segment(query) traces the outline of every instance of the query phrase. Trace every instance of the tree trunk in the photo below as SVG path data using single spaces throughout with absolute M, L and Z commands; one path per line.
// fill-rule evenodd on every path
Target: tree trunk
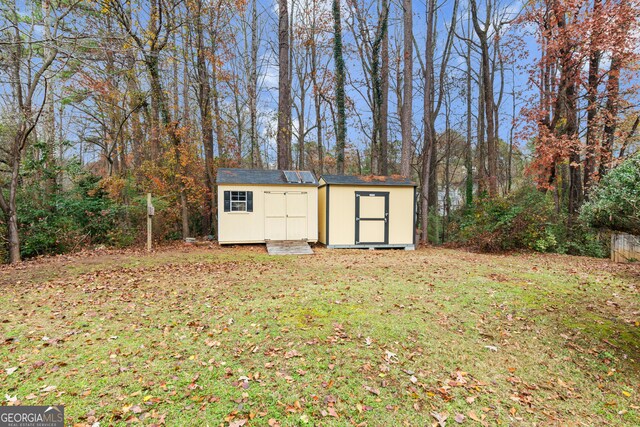
M 183 109 L 182 116 L 184 125 L 187 129 L 187 135 L 186 137 L 190 142 L 192 138 L 191 135 L 193 130 L 191 126 L 191 106 L 190 102 L 191 98 L 190 91 L 191 84 L 189 72 L 189 62 L 192 58 L 189 58 L 189 47 L 192 46 L 191 34 L 185 25 L 183 33 L 182 60 L 183 58 L 182 77 L 182 97 Z
M 511 123 L 509 135 L 509 146 L 507 166 L 507 194 L 511 192 L 512 188 L 512 165 L 514 142 L 514 137 L 516 114 L 516 102 L 515 81 L 514 77 L 512 87 L 512 110 Z
M 480 75 L 478 91 L 478 109 L 477 120 L 478 124 L 477 129 L 477 148 L 476 146 L 478 177 L 478 195 L 485 195 L 487 191 L 487 180 L 486 157 L 485 130 L 484 99 L 483 80 Z M 482 74 L 482 70 L 480 70 L 480 74 Z
M 594 177 L 596 162 L 595 158 L 597 142 L 597 125 L 596 120 L 598 113 L 598 103 L 599 67 L 602 54 L 600 50 L 593 46 L 596 42 L 597 34 L 591 34 L 590 40 L 591 44 L 589 52 L 589 64 L 587 86 L 587 119 L 586 142 L 583 183 L 585 195 L 587 197 Z M 601 0 L 594 0 L 593 11 L 594 15 L 598 15 L 601 5 Z
M 471 42 L 467 41 L 466 63 L 467 67 L 466 80 L 466 139 L 465 158 L 466 182 L 465 193 L 466 191 L 465 203 L 468 208 L 473 204 L 473 172 L 472 127 L 472 107 L 471 78 Z M 467 24 L 469 28 L 470 21 L 468 18 Z
M 435 129 L 434 122 L 435 124 L 435 119 L 433 119 L 431 128 L 432 136 L 430 160 L 429 191 L 429 210 L 434 213 L 438 211 L 439 202 L 438 197 L 438 182 L 437 169 L 439 161 L 438 160 L 438 151 L 439 141 Z
M 55 170 L 56 166 L 55 149 L 55 135 L 56 137 L 53 79 L 54 74 L 51 69 L 48 69 L 44 77 L 48 81 L 49 89 L 46 95 L 44 108 L 42 113 L 42 117 L 44 140 L 44 158 L 45 180 L 44 185 L 45 195 L 50 196 L 54 194 L 56 190 L 56 175 Z M 42 0 L 42 12 L 44 21 L 43 30 L 45 42 L 43 46 L 45 56 L 49 56 L 51 49 L 51 43 L 54 43 L 51 32 L 51 0 Z
M 580 162 L 580 147 L 574 144 L 570 147 L 569 162 L 569 183 L 568 228 L 571 229 L 573 225 L 573 220 L 582 202 L 582 180 Z M 577 138 L 577 133 L 578 129 L 577 120 L 576 89 L 575 84 L 571 83 L 568 87 L 566 92 L 567 102 L 567 125 L 566 132 L 568 136 Z
M 7 226 L 7 232 L 9 259 L 9 263 L 16 263 L 21 261 L 19 228 L 18 227 L 17 206 L 16 199 L 19 181 L 19 167 L 21 160 L 20 152 L 15 151 L 11 153 L 11 173 L 9 187 L 9 199 L 5 201 L 4 196 L 0 193 L 0 206 L 5 215 Z M 19 143 L 20 133 L 16 137 L 15 148 Z
M 207 63 L 205 53 L 204 34 L 202 18 L 202 10 L 203 0 L 198 0 L 197 4 L 196 41 L 196 64 L 198 79 L 197 85 L 198 99 L 198 105 L 201 121 L 201 129 L 203 149 L 205 157 L 205 168 L 207 192 L 207 197 L 205 201 L 205 209 L 204 228 L 207 234 L 213 234 L 214 230 L 214 218 L 213 214 L 215 209 L 215 178 L 213 124 L 211 112 L 211 90 Z
M 145 63 L 149 73 L 152 96 L 156 101 L 162 121 L 163 127 L 167 132 L 172 145 L 177 168 L 182 169 L 181 162 L 180 149 L 182 142 L 176 130 L 172 115 L 168 107 L 167 102 L 160 78 L 158 63 L 159 52 L 152 52 L 145 55 Z M 188 210 L 185 184 L 181 176 L 182 172 L 181 170 L 177 177 L 178 183 L 182 225 L 182 238 L 189 237 Z
M 389 175 L 388 145 L 388 116 L 389 94 L 389 45 L 388 29 L 385 29 L 382 41 L 381 62 L 381 93 L 380 120 L 380 171 L 382 175 Z M 385 21 L 388 21 L 389 5 L 388 0 L 384 0 L 384 6 L 386 13 Z M 387 23 L 384 27 L 388 27 Z
M 403 0 L 403 26 L 404 30 L 403 41 L 404 46 L 403 53 L 404 58 L 403 83 L 403 92 L 401 118 L 401 128 L 402 140 L 401 155 L 400 174 L 409 178 L 411 172 L 412 130 L 412 113 L 413 91 L 413 47 L 412 0 Z
M 257 105 L 258 75 L 257 71 L 259 42 L 258 37 L 258 23 L 257 4 L 258 0 L 252 0 L 251 13 L 251 41 L 250 66 L 248 92 L 249 99 L 250 121 L 250 135 L 251 141 L 250 162 L 252 168 L 262 168 L 262 164 L 258 138 L 257 113 Z
M 341 13 L 341 4 L 340 0 L 333 0 L 333 7 L 332 7 L 334 26 L 334 45 L 333 49 L 336 78 L 336 137 L 336 170 L 339 175 L 344 174 L 345 164 L 346 115 L 345 106 L 345 65 L 343 57 Z
M 140 115 L 140 99 L 136 96 L 131 96 L 140 92 L 137 80 L 136 63 L 134 56 L 129 52 L 126 57 L 126 71 L 125 75 L 127 91 L 129 92 L 128 103 L 128 108 L 132 112 L 130 121 L 131 151 L 133 155 L 133 171 L 139 170 L 144 157 L 143 153 L 145 152 L 144 145 L 145 140 Z
M 318 2 L 322 0 L 313 0 L 313 36 L 310 49 L 311 55 L 311 81 L 313 92 L 313 100 L 316 122 L 316 148 L 318 152 L 318 162 L 316 170 L 318 175 L 322 175 L 324 168 L 324 147 L 322 141 L 322 95 L 320 86 L 318 83 L 318 40 L 317 38 L 319 33 L 317 25 L 318 25 Z
M 383 79 L 384 72 L 383 67 L 382 51 L 387 32 L 388 20 L 389 4 L 388 0 L 383 0 L 381 13 L 379 17 L 374 40 L 372 45 L 371 62 L 371 80 L 373 96 L 373 120 L 371 150 L 371 171 L 373 175 L 381 174 L 382 166 L 383 123 L 382 122 L 384 98 Z M 388 77 L 387 79 L 387 98 L 388 96 Z M 387 60 L 387 75 L 388 73 L 388 58 Z
M 444 168 L 444 186 L 443 209 L 444 217 L 442 229 L 442 237 L 441 241 L 444 243 L 447 238 L 447 229 L 450 218 L 451 210 L 450 190 L 451 180 L 450 174 L 451 154 L 451 147 L 452 143 L 451 136 L 451 126 L 450 122 L 451 108 L 451 103 L 450 98 L 447 93 L 445 100 L 445 148 L 444 159 L 445 163 Z
M 317 171 L 318 175 L 322 175 L 324 170 L 324 157 L 323 134 L 323 122 L 321 112 L 322 95 L 320 86 L 318 80 L 318 57 L 316 40 L 315 39 L 311 45 L 311 75 L 313 87 L 316 127 L 316 131 L 318 164 Z M 317 8 L 314 4 L 314 14 Z
M 488 188 L 490 197 L 495 197 L 498 193 L 497 167 L 498 153 L 498 149 L 496 137 L 495 120 L 495 115 L 494 110 L 495 106 L 492 80 L 491 76 L 488 37 L 488 27 L 482 28 L 478 17 L 476 0 L 470 0 L 471 12 L 473 24 L 480 45 L 481 57 L 481 71 L 483 83 L 484 111 L 486 120 L 487 156 Z M 490 4 L 488 2 L 487 7 L 487 22 L 490 22 L 491 12 Z
M 421 243 L 425 244 L 428 243 L 429 204 L 431 168 L 434 139 L 435 133 L 433 129 L 433 120 L 432 116 L 433 106 L 433 46 L 434 30 L 433 32 L 435 9 L 435 0 L 428 0 L 427 6 L 426 29 L 425 56 L 424 81 L 424 112 L 423 117 L 424 139 L 422 153 L 421 184 L 420 198 L 421 212 Z
M 306 92 L 301 81 L 300 105 L 298 117 L 298 167 L 297 169 L 301 170 L 305 168 L 305 145 L 304 141 L 305 137 L 305 106 Z
M 279 54 L 279 87 L 278 110 L 277 139 L 277 165 L 278 169 L 290 169 L 291 165 L 291 155 L 290 151 L 291 141 L 291 90 L 290 57 L 289 21 L 288 6 L 288 0 L 279 0 L 279 28 L 278 26 Z
M 215 43 L 213 43 L 212 48 L 213 55 L 211 74 L 212 93 L 211 93 L 213 104 L 213 116 L 215 127 L 216 142 L 218 150 L 218 155 L 221 160 L 224 165 L 228 159 L 228 148 L 226 143 L 226 139 L 224 134 L 223 125 L 220 108 L 220 99 L 218 87 L 217 68 L 217 62 L 215 53 L 216 49 Z
M 602 148 L 600 156 L 599 172 L 599 176 L 602 177 L 612 168 L 613 152 L 613 147 L 615 139 L 615 134 L 617 126 L 617 120 L 619 103 L 620 75 L 621 62 L 619 56 L 614 54 L 610 67 L 606 90 L 607 92 L 607 100 L 605 108 L 606 115 Z

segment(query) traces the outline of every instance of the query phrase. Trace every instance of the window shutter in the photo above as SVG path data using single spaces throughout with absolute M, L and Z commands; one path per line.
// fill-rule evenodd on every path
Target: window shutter
M 230 202 L 230 191 L 224 191 L 224 212 L 230 212 L 231 203 Z
M 253 193 L 252 191 L 248 191 L 247 194 L 247 212 L 253 212 Z

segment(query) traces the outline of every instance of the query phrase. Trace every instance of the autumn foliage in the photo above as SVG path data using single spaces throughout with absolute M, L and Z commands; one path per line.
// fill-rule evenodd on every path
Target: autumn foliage
M 530 71 L 530 83 L 539 90 L 531 101 L 532 107 L 525 109 L 529 124 L 522 135 L 533 142 L 534 159 L 529 168 L 541 189 L 554 189 L 559 183 L 560 169 L 569 170 L 569 182 L 564 184 L 576 189 L 570 210 L 574 212 L 592 182 L 596 181 L 624 156 L 627 143 L 632 134 L 623 132 L 620 125 L 627 114 L 634 113 L 631 109 L 635 88 L 634 79 L 637 75 L 638 45 L 640 4 L 634 0 L 611 1 L 557 0 L 530 2 L 520 22 L 534 28 L 541 54 Z M 580 121 L 586 115 L 586 123 Z

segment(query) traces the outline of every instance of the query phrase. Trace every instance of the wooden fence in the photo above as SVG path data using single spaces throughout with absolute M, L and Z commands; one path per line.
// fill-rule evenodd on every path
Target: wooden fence
M 623 262 L 640 261 L 640 237 L 625 233 L 612 233 L 611 238 L 611 260 L 615 262 Z

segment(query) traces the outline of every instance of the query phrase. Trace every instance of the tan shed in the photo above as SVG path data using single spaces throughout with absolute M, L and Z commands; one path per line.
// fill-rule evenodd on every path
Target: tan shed
M 255 243 L 263 243 L 271 241 L 297 240 L 311 242 L 316 242 L 318 238 L 318 216 L 317 200 L 318 183 L 312 172 L 304 171 L 259 170 L 220 168 L 217 174 L 218 198 L 218 240 L 220 244 Z
M 416 184 L 406 178 L 393 176 L 369 176 L 323 175 L 319 181 L 318 197 L 319 241 L 330 248 L 396 248 L 415 249 L 416 205 Z

